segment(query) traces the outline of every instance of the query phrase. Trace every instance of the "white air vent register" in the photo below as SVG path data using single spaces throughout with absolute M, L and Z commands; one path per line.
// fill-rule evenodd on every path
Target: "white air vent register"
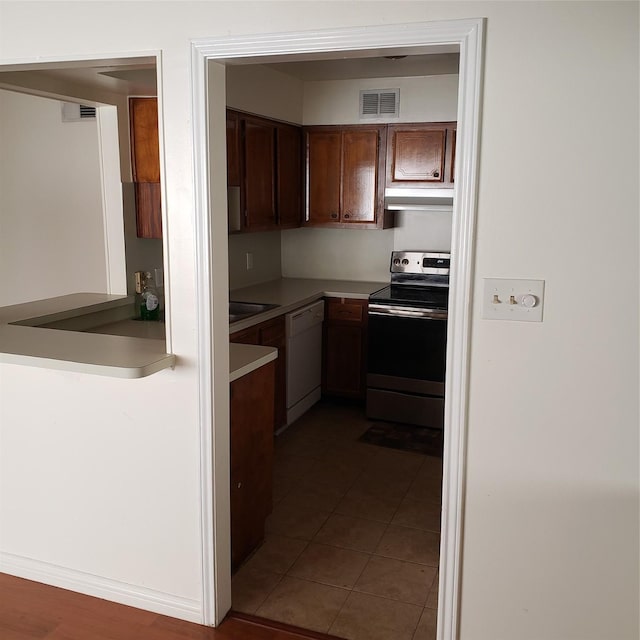
M 96 120 L 96 108 L 91 106 L 84 105 L 73 103 L 62 103 L 62 122 L 76 122 L 89 119 Z
M 384 89 L 380 90 L 364 90 L 360 91 L 360 107 L 359 112 L 361 120 L 368 119 L 377 119 L 381 118 L 390 119 L 399 117 L 399 89 Z

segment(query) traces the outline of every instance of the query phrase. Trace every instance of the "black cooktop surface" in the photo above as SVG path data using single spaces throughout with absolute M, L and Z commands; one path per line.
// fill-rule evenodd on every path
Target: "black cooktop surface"
M 371 302 L 380 304 L 408 306 L 417 307 L 427 309 L 448 310 L 448 295 L 449 291 L 448 287 L 415 286 L 407 285 L 396 285 L 392 284 L 370 295 L 369 300 Z

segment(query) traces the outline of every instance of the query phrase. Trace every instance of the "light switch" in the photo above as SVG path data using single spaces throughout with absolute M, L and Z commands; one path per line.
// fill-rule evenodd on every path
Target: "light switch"
M 544 288 L 544 280 L 503 279 L 485 278 L 484 283 L 483 308 L 483 319 L 514 320 L 534 322 L 541 322 L 543 314 Z

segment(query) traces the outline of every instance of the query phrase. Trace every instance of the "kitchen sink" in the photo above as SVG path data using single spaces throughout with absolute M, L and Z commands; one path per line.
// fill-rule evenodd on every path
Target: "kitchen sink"
M 229 322 L 232 323 L 275 308 L 280 305 L 274 304 L 253 303 L 247 302 L 237 302 L 229 301 Z

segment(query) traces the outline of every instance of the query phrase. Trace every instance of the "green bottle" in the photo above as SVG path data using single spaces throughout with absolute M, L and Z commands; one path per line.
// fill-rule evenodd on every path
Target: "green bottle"
M 160 318 L 160 304 L 159 297 L 150 272 L 146 272 L 143 289 L 140 298 L 140 319 L 145 320 L 158 321 Z

